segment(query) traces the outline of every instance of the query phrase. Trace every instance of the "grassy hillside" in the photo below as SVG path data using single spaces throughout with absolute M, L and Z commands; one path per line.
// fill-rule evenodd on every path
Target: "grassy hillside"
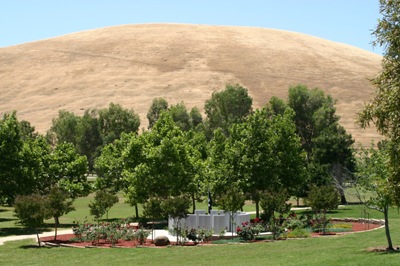
M 140 115 L 143 129 L 147 127 L 146 113 L 154 97 L 165 97 L 171 105 L 183 101 L 190 108 L 197 105 L 201 110 L 213 91 L 223 89 L 226 83 L 239 83 L 248 88 L 254 100 L 254 107 L 258 108 L 267 102 L 271 96 L 286 98 L 289 86 L 301 83 L 311 87 L 319 87 L 337 99 L 338 114 L 342 117 L 341 122 L 357 140 L 366 143 L 378 135 L 372 130 L 363 132 L 355 126 L 356 113 L 364 101 L 369 99 L 373 88 L 368 81 L 380 71 L 380 56 L 357 48 L 298 33 L 261 28 L 166 24 L 147 24 L 143 25 L 126 25 L 85 31 L 49 39 L 0 49 L 0 113 L 17 110 L 21 119 L 29 120 L 41 133 L 45 132 L 60 109 L 65 109 L 81 115 L 86 108 L 102 108 L 113 102 L 121 104 L 126 108 L 132 108 Z

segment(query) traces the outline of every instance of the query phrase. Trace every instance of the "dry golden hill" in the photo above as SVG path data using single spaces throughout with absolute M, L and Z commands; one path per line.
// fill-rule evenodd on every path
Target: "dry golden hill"
M 373 90 L 369 80 L 379 72 L 381 57 L 373 53 L 350 46 L 294 32 L 259 28 L 169 24 L 148 24 L 144 25 L 125 25 L 91 30 L 15 46 L 0 48 L 0 113 L 18 110 L 19 118 L 30 121 L 42 134 L 50 127 L 52 118 L 56 117 L 60 108 L 82 114 L 84 109 L 106 107 L 111 102 L 118 103 L 139 113 L 142 122 L 141 127 L 147 128 L 146 113 L 154 97 L 165 97 L 171 105 L 182 101 L 190 108 L 197 105 L 201 110 L 206 99 L 210 98 L 213 91 L 224 89 L 226 83 L 238 83 L 246 87 L 254 100 L 254 107 L 258 108 L 267 102 L 272 95 L 286 99 L 289 86 L 301 83 L 310 87 L 319 87 L 337 99 L 337 112 L 342 117 L 341 122 L 357 140 L 366 143 L 377 135 L 374 130 L 364 131 L 355 127 L 356 113 L 363 103 L 370 98 Z

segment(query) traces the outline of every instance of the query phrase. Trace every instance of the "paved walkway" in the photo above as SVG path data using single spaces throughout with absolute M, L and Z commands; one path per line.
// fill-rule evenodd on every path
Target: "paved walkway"
M 33 239 L 36 241 L 37 236 L 35 235 L 37 234 L 34 234 L 30 235 L 20 235 L 16 236 L 0 237 L 0 245 L 1 245 L 5 244 L 3 243 L 9 241 L 13 241 L 27 239 Z M 59 230 L 57 234 L 59 235 L 66 234 L 73 234 L 72 229 L 67 229 L 69 230 Z M 54 231 L 50 231 L 52 232 L 45 232 L 41 234 L 39 234 L 39 237 L 54 236 Z
M 36 233 L 31 235 L 20 235 L 16 236 L 0 237 L 0 245 L 4 245 L 4 242 L 11 241 L 21 240 L 26 239 L 33 239 L 36 241 L 37 235 L 36 237 Z M 176 236 L 172 236 L 167 230 L 154 230 L 154 238 L 158 236 L 167 236 L 170 240 L 171 241 L 176 241 Z M 72 229 L 67 229 L 69 230 L 60 230 L 58 231 L 58 235 L 67 234 L 73 234 Z M 52 232 L 45 232 L 41 234 L 39 234 L 39 237 L 53 236 L 54 235 L 54 231 L 50 231 Z M 311 209 L 308 207 L 303 207 L 297 208 L 295 207 L 290 209 L 294 210 L 298 210 Z M 247 212 L 250 214 L 256 213 L 255 211 L 253 212 Z M 149 238 L 153 237 L 150 234 Z

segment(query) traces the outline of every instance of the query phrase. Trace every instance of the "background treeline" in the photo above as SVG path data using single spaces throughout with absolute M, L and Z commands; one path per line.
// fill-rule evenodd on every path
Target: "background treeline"
M 183 102 L 170 106 L 164 98 L 155 98 L 147 114 L 150 126 L 139 134 L 140 118 L 132 111 L 112 102 L 108 108 L 97 110 L 86 110 L 82 117 L 63 109 L 52 122 L 52 126 L 45 136 L 37 134 L 29 122 L 18 120 L 15 112 L 4 115 L 0 123 L 0 200 L 11 205 L 17 195 L 47 194 L 56 186 L 72 199 L 95 190 L 112 194 L 122 190 L 127 201 L 133 205 L 142 204 L 147 210 L 160 208 L 162 202 L 173 201 L 178 199 L 188 201 L 194 209 L 196 201 L 204 199 L 210 194 L 214 204 L 223 206 L 227 196 L 236 194 L 256 203 L 258 217 L 260 213 L 259 206 L 273 193 L 282 193 L 287 199 L 291 196 L 306 197 L 312 187 L 336 185 L 345 204 L 343 187 L 352 176 L 355 166 L 352 138 L 339 123 L 334 100 L 319 89 L 310 89 L 302 85 L 290 88 L 287 101 L 274 97 L 260 109 L 254 110 L 247 89 L 237 84 L 226 86 L 225 90 L 214 92 L 204 105 L 205 115 L 204 120 L 198 108 L 187 109 Z M 89 185 L 86 179 L 89 172 L 98 175 L 94 184 Z

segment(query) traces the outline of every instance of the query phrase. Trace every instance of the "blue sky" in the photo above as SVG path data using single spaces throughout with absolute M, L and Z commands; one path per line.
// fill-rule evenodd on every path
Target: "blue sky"
M 228 0 L 145 0 L 139 1 L 129 0 L 3 0 L 0 3 L 0 47 L 4 47 L 32 41 L 44 39 L 79 31 L 109 26 L 125 24 L 136 24 L 160 22 L 217 25 L 248 26 L 280 29 L 303 33 L 334 41 L 348 44 L 380 54 L 383 50 L 379 47 L 372 48 L 371 43 L 374 39 L 370 32 L 376 27 L 379 16 L 379 0 Z

